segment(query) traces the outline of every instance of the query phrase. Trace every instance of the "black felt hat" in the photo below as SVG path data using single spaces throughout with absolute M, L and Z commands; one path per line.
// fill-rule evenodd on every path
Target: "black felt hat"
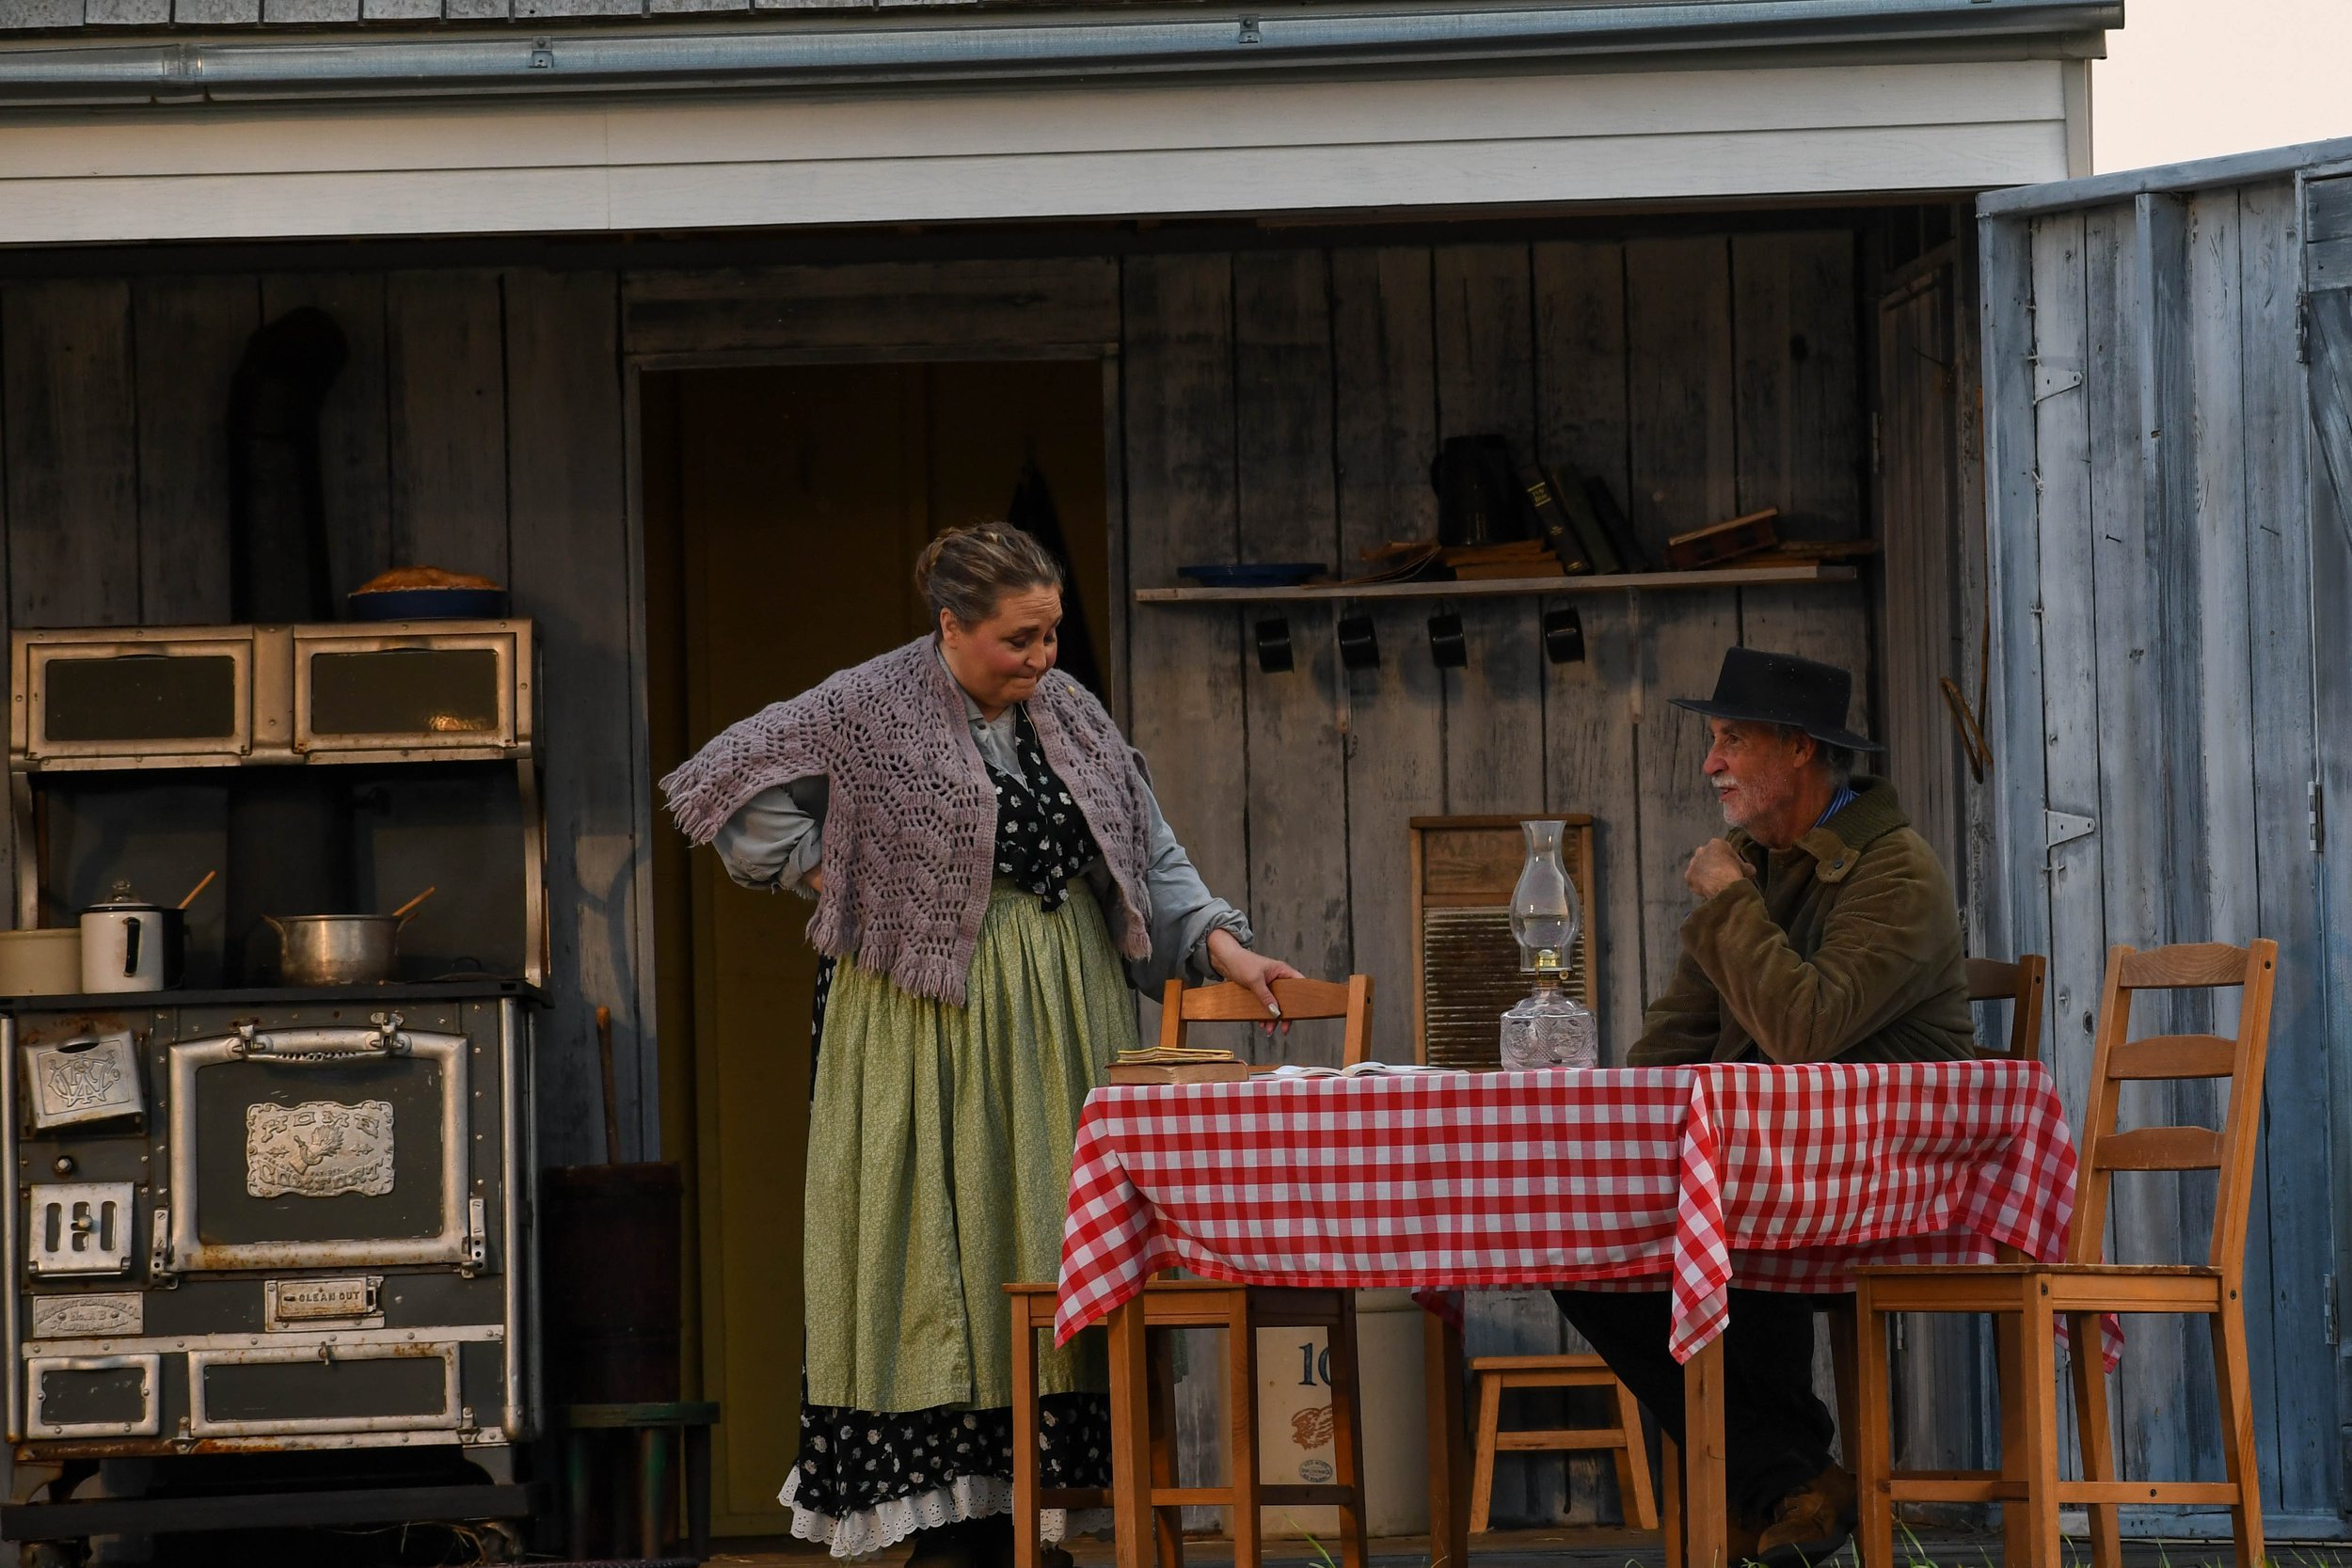
M 1726 650 L 1711 699 L 1672 698 L 1676 705 L 1711 719 L 1777 724 L 1796 728 L 1824 743 L 1860 752 L 1877 752 L 1883 748 L 1845 727 L 1851 691 L 1851 675 L 1843 668 L 1794 656 L 1735 646 Z

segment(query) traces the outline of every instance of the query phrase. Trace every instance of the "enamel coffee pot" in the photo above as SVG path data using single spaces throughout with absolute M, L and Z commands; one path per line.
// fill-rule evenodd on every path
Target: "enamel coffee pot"
M 84 911 L 80 917 L 82 989 L 88 993 L 156 991 L 178 983 L 183 939 L 183 913 L 133 898 L 128 882 L 117 882 L 112 898 Z

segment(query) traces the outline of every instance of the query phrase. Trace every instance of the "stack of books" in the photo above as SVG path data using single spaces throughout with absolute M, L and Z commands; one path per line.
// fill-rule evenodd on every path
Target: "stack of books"
M 1251 1077 L 1250 1066 L 1226 1050 L 1158 1047 L 1119 1053 L 1109 1069 L 1109 1082 L 1114 1085 L 1145 1085 L 1244 1082 Z

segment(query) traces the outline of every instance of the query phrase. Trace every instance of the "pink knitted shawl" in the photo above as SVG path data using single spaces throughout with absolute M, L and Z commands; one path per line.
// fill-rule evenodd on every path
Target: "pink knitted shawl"
M 963 1005 L 970 964 L 992 889 L 997 807 L 993 787 L 968 724 L 962 695 L 929 636 L 832 676 L 810 690 L 730 726 L 660 783 L 677 824 L 696 845 L 706 843 L 758 791 L 799 779 L 822 775 L 830 784 L 819 858 L 825 884 L 806 935 L 818 951 L 886 976 L 911 994 Z M 1149 955 L 1147 783 L 1140 762 L 1098 701 L 1073 678 L 1055 671 L 1042 680 L 1025 708 L 1047 762 L 1073 797 L 1105 858 L 1119 895 L 1113 931 L 1122 955 L 1137 960 Z

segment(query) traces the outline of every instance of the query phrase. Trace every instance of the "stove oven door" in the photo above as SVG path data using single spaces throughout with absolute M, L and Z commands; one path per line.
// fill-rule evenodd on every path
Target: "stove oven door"
M 231 1034 L 175 1042 L 168 1049 L 169 1215 L 157 1214 L 155 1270 L 158 1274 L 450 1264 L 469 1273 L 482 1262 L 485 1239 L 479 1202 L 467 1199 L 467 1039 L 463 1036 L 407 1030 L 381 1015 L 373 1026 L 270 1029 L 246 1023 Z

